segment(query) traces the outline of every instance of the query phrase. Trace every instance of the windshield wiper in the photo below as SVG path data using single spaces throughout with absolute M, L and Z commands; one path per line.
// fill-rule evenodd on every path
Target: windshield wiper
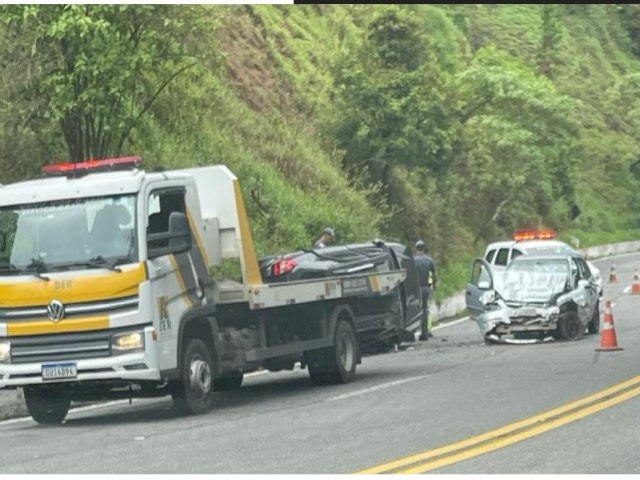
M 104 257 L 100 256 L 96 256 L 84 261 L 73 262 L 60 265 L 56 266 L 59 268 L 84 267 L 95 268 L 106 268 L 110 270 L 118 272 L 123 272 L 117 265 L 126 262 L 122 259 L 118 259 L 114 262 L 107 261 Z
M 49 281 L 49 277 L 42 275 L 42 273 L 47 272 L 47 268 L 46 264 L 42 259 L 38 258 L 39 259 L 32 258 L 30 264 L 26 268 L 22 269 L 18 268 L 14 265 L 10 263 L 9 264 L 0 266 L 1 267 L 5 267 L 6 271 L 14 272 L 18 274 L 27 273 L 32 275 L 40 279 L 45 281 Z
M 15 274 L 20 274 L 27 273 L 36 276 L 36 277 L 44 280 L 48 280 L 48 277 L 44 277 L 38 272 L 34 272 L 26 269 L 22 269 L 18 268 L 14 265 L 9 263 L 10 264 L 0 264 L 0 272 L 7 272 Z

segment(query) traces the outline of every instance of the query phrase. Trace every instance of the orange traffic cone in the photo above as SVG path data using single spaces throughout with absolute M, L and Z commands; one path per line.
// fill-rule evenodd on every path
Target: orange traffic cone
M 631 294 L 634 295 L 639 295 L 640 293 L 640 277 L 638 271 L 638 269 L 636 269 L 634 275 L 632 286 Z
M 616 274 L 615 268 L 615 264 L 612 262 L 610 270 L 609 281 L 609 283 L 618 283 L 617 272 Z
M 618 347 L 616 333 L 615 331 L 610 301 L 607 301 L 605 309 L 604 322 L 602 329 L 600 347 L 595 351 L 614 351 L 623 350 L 623 348 Z

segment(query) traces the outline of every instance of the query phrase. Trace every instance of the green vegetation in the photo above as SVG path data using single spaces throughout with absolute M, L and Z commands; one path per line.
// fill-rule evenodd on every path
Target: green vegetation
M 482 252 L 487 242 L 510 237 L 515 228 L 545 226 L 558 230 L 564 240 L 579 239 L 580 247 L 637 238 L 640 231 L 640 13 L 637 5 L 331 5 L 285 6 L 249 5 L 8 5 L 0 7 L 0 49 L 2 53 L 0 95 L 0 180 L 4 183 L 34 176 L 44 163 L 140 153 L 148 166 L 180 167 L 224 163 L 239 177 L 260 256 L 310 246 L 325 226 L 334 226 L 339 243 L 378 237 L 410 243 L 424 237 L 438 262 L 442 279 L 438 300 L 463 287 L 471 259 Z

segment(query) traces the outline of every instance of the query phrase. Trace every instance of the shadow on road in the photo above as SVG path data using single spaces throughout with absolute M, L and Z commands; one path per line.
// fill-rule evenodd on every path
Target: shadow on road
M 341 394 L 389 380 L 396 380 L 409 373 L 401 366 L 392 369 L 358 372 L 355 382 L 344 385 L 315 386 L 306 374 L 302 375 L 300 370 L 296 371 L 297 375 L 289 373 L 249 377 L 239 391 L 217 393 L 211 410 L 202 419 L 227 411 L 259 404 L 263 406 L 261 412 L 273 411 L 298 406 L 302 403 L 317 403 L 337 394 Z M 131 406 L 125 403 L 108 407 L 110 411 L 103 411 L 99 409 L 76 413 L 84 415 L 79 418 L 71 412 L 63 427 L 79 427 L 109 425 L 124 423 L 128 424 L 171 421 L 182 417 L 173 410 L 170 397 L 154 399 L 134 399 Z M 251 409 L 252 415 L 256 409 Z M 202 418 L 197 416 L 187 418 Z

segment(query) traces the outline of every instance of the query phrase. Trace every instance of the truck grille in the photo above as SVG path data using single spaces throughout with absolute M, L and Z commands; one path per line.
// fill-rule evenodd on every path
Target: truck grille
M 114 300 L 69 304 L 65 305 L 65 318 L 72 318 L 78 316 L 90 315 L 104 313 L 119 312 L 125 310 L 134 310 L 138 308 L 138 296 L 133 296 Z M 44 306 L 9 308 L 0 309 L 0 320 L 5 321 L 27 321 L 39 318 L 47 318 L 47 305 Z
M 34 336 L 11 337 L 11 363 L 16 364 L 50 362 L 55 361 L 78 360 L 90 358 L 100 358 L 112 356 L 110 342 L 112 334 L 129 331 L 136 328 L 132 326 L 123 328 L 92 332 L 58 334 Z

